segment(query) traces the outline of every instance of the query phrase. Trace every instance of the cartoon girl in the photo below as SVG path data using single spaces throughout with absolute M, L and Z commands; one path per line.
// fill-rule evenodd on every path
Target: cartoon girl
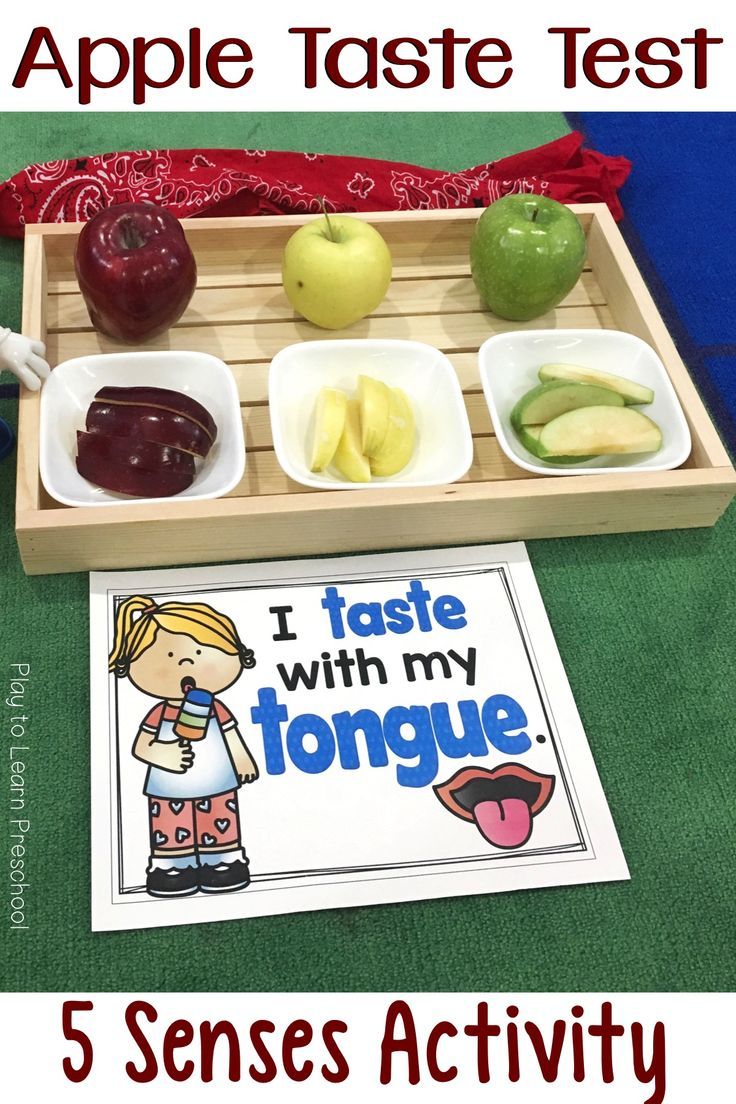
M 209 894 L 243 889 L 250 881 L 247 856 L 242 846 L 237 791 L 241 784 L 256 781 L 259 771 L 230 711 L 215 697 L 235 683 L 243 671 L 256 665 L 253 651 L 244 646 L 231 619 L 206 604 L 169 601 L 159 605 L 151 597 L 137 596 L 122 600 L 116 612 L 114 640 L 108 668 L 119 678 L 128 677 L 141 692 L 161 700 L 143 718 L 133 748 L 133 756 L 148 765 L 144 789 L 149 805 L 151 851 L 146 883 L 148 893 L 157 897 L 186 897 L 200 890 Z M 207 702 L 196 742 L 181 738 L 175 730 L 186 694 L 191 699 L 196 689 L 200 701 Z

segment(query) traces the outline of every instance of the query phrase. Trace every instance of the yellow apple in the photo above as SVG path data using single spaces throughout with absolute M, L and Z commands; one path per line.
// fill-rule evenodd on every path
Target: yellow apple
M 415 426 L 412 408 L 406 394 L 400 388 L 391 388 L 390 393 L 389 420 L 386 435 L 380 449 L 370 460 L 370 470 L 374 476 L 384 477 L 396 474 L 404 468 L 411 458 L 415 445 Z
M 345 425 L 347 399 L 345 393 L 337 389 L 325 387 L 319 391 L 316 404 L 313 442 L 310 471 L 315 472 L 323 471 L 331 462 L 336 451 Z
M 359 402 L 355 399 L 349 399 L 346 404 L 346 414 L 344 428 L 336 451 L 333 458 L 334 465 L 345 478 L 352 482 L 370 482 L 371 472 L 368 461 L 362 452 Z
M 388 428 L 390 404 L 390 390 L 386 384 L 372 377 L 359 374 L 358 381 L 358 394 L 362 435 L 362 452 L 369 457 L 375 455 L 383 444 Z
M 390 283 L 392 264 L 389 249 L 381 235 L 369 223 L 347 215 L 325 215 L 302 226 L 287 240 L 282 263 L 282 281 L 287 298 L 294 309 L 315 325 L 328 329 L 342 329 L 368 315 L 382 302 Z

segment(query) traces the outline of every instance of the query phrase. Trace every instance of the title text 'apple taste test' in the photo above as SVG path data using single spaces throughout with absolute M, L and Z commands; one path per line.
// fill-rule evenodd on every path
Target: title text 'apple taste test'
M 329 26 L 290 26 L 277 56 L 259 61 L 247 39 L 235 35 L 208 44 L 199 28 L 190 28 L 185 45 L 166 35 L 149 39 L 139 36 L 128 43 L 113 35 L 79 38 L 75 52 L 61 49 L 50 27 L 34 27 L 21 56 L 11 85 L 18 90 L 53 73 L 65 89 L 77 87 L 79 104 L 88 105 L 104 91 L 128 83 L 133 104 L 144 104 L 154 92 L 181 83 L 196 91 L 205 84 L 236 91 L 257 84 L 259 65 L 293 68 L 299 59 L 304 89 L 314 89 L 324 84 L 341 89 L 413 89 L 437 80 L 445 91 L 469 85 L 491 91 L 508 85 L 515 75 L 513 47 L 501 37 L 490 36 L 474 40 L 448 27 L 426 40 L 403 36 L 382 41 L 375 37 L 335 36 Z M 676 39 L 664 34 L 627 42 L 615 35 L 596 36 L 588 26 L 554 26 L 546 28 L 560 61 L 560 85 L 567 89 L 585 86 L 613 90 L 629 82 L 649 89 L 664 90 L 683 83 L 700 90 L 707 87 L 713 47 L 723 45 L 724 39 L 702 27 Z

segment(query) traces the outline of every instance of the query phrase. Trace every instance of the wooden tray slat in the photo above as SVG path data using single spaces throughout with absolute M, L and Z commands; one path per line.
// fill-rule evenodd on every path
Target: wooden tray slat
M 199 266 L 197 283 L 198 289 L 222 289 L 257 286 L 281 286 L 281 271 L 270 263 L 263 263 L 256 260 L 246 269 L 240 264 L 230 271 L 224 266 Z M 413 279 L 420 280 L 450 278 L 458 279 L 471 276 L 467 255 L 435 262 L 430 257 L 417 264 L 403 264 L 393 272 L 393 283 Z M 50 279 L 47 284 L 49 295 L 78 295 L 78 283 L 74 276 L 63 276 Z M 593 270 L 587 264 L 584 269 L 585 275 Z
M 517 329 L 560 328 L 594 329 L 614 325 L 607 306 L 586 307 L 559 308 L 530 323 L 516 323 L 499 319 L 487 312 L 442 315 L 438 314 L 367 318 L 344 331 L 319 330 L 305 321 L 244 323 L 190 327 L 178 327 L 146 344 L 148 349 L 174 349 L 211 353 L 228 362 L 240 362 L 269 360 L 286 345 L 299 341 L 342 339 L 348 332 L 351 338 L 384 338 L 422 341 L 445 351 L 474 351 L 491 335 Z M 120 345 L 93 331 L 48 334 L 48 351 L 54 363 L 99 352 L 120 352 Z
M 283 291 L 279 277 L 271 283 L 230 288 L 208 288 L 199 286 L 190 305 L 177 326 L 209 326 L 213 324 L 276 321 L 298 321 L 298 316 L 291 307 Z M 393 281 L 385 300 L 374 313 L 373 317 L 389 317 L 435 313 L 451 314 L 483 311 L 483 305 L 471 277 L 467 275 L 458 278 L 445 276 L 435 279 L 412 279 Z M 94 331 L 81 293 L 72 295 L 49 295 L 47 314 L 48 331 Z M 585 273 L 560 307 L 602 306 L 606 301 L 593 273 Z

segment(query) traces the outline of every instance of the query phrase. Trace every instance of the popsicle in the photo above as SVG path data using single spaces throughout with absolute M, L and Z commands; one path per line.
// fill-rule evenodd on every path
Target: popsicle
M 183 700 L 181 708 L 173 727 L 173 731 L 181 740 L 194 741 L 204 738 L 214 705 L 214 696 L 208 691 L 194 687 L 187 690 Z

